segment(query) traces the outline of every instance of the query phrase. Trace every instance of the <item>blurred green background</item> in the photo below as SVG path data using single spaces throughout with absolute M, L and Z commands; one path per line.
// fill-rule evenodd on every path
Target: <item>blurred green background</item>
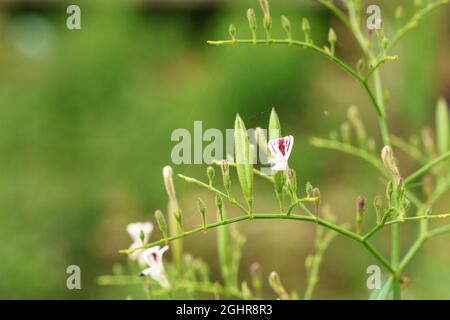
M 358 106 L 371 133 L 379 140 L 374 111 L 361 87 L 334 65 L 311 52 L 285 46 L 237 47 L 210 47 L 205 40 L 228 38 L 227 29 L 230 22 L 237 26 L 238 36 L 248 37 L 245 8 L 258 6 L 257 1 L 121 1 L 70 1 L 81 6 L 82 30 L 66 29 L 66 1 L 2 1 L 0 7 L 0 298 L 124 298 L 140 288 L 98 287 L 95 277 L 111 272 L 112 265 L 127 260 L 116 252 L 131 243 L 125 230 L 126 223 L 151 219 L 155 209 L 165 209 L 167 200 L 161 175 L 162 166 L 171 164 L 170 153 L 175 143 L 170 141 L 171 132 L 178 127 L 193 130 L 193 120 L 203 120 L 203 128 L 231 129 L 236 112 L 240 112 L 248 127 L 266 127 L 271 107 L 276 106 L 284 132 L 295 135 L 296 143 L 290 165 L 297 170 L 300 186 L 308 180 L 320 187 L 325 202 L 331 204 L 339 222 L 353 221 L 355 200 L 362 193 L 369 199 L 384 191 L 371 167 L 360 161 L 341 154 L 317 149 L 307 144 L 310 136 L 327 136 L 329 131 L 338 128 L 351 104 Z M 410 33 L 396 50 L 401 60 L 383 67 L 383 77 L 391 95 L 389 107 L 390 127 L 395 134 L 406 137 L 418 133 L 423 126 L 434 126 L 434 107 L 439 96 L 450 98 L 450 10 L 446 7 L 430 14 L 416 30 Z M 265 276 L 277 269 L 288 290 L 304 291 L 305 285 L 304 259 L 312 250 L 313 225 L 281 221 L 264 221 L 256 223 L 242 223 L 238 227 L 247 239 L 241 265 L 242 279 L 247 279 L 249 264 L 260 261 Z M 327 252 L 315 298 L 363 298 L 368 297 L 366 267 L 375 262 L 360 246 L 339 236 Z M 447 236 L 430 240 L 405 273 L 410 279 L 405 298 L 450 298 L 450 260 Z M 361 55 L 349 32 L 325 9 L 308 0 L 272 1 L 275 34 L 283 35 L 278 16 L 283 13 L 292 19 L 294 36 L 301 37 L 300 22 L 303 16 L 310 18 L 315 43 L 325 43 L 328 26 L 333 26 L 339 37 L 337 53 L 353 66 Z M 185 249 L 210 263 L 214 277 L 219 278 L 214 232 L 194 236 L 186 240 Z M 199 223 L 195 207 L 197 197 L 202 196 L 212 206 L 212 197 L 197 188 L 175 180 L 187 227 Z M 278 210 L 271 187 L 260 180 L 256 187 L 256 208 Z M 394 31 L 394 22 L 390 21 L 396 5 L 403 3 L 408 9 L 412 1 L 379 1 L 389 37 Z M 82 290 L 66 290 L 66 266 L 78 264 L 82 271 Z M 205 166 L 197 165 L 174 166 L 174 172 L 205 178 Z M 406 249 L 414 237 L 415 224 L 403 226 L 402 243 Z M 450 209 L 449 193 L 435 207 L 436 213 Z M 401 155 L 400 162 L 404 172 L 414 170 L 416 164 Z M 387 231 L 375 241 L 387 255 Z M 266 285 L 267 297 L 275 297 Z

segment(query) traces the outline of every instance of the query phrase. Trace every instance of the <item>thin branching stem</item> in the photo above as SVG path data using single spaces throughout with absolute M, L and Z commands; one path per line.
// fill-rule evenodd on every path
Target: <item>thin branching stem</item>
M 425 174 L 435 166 L 444 161 L 450 158 L 450 151 L 447 151 L 447 152 L 441 155 L 425 165 L 413 173 L 405 179 L 405 184 L 409 184 L 419 178 Z

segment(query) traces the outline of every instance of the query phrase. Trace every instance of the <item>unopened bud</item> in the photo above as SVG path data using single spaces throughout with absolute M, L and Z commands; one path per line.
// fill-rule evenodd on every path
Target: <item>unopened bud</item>
M 228 32 L 229 30 L 229 34 L 232 40 L 235 40 L 236 32 L 236 28 L 234 24 L 230 24 L 229 28 Z
M 345 122 L 341 124 L 341 133 L 342 139 L 344 143 L 350 144 L 351 140 L 351 136 L 350 127 L 349 123 Z
M 291 39 L 292 34 L 291 33 L 291 23 L 289 19 L 283 15 L 282 17 L 281 15 L 281 22 L 282 26 L 286 33 L 289 39 Z
M 155 218 L 160 229 L 162 233 L 164 238 L 168 237 L 167 236 L 167 224 L 164 215 L 161 210 L 157 210 L 155 213 Z
M 356 216 L 357 224 L 357 232 L 358 234 L 361 233 L 361 227 L 363 220 L 366 202 L 366 201 L 365 197 L 361 196 L 359 196 L 357 200 L 356 210 L 357 210 Z
M 360 145 L 362 148 L 365 144 L 366 140 L 366 132 L 363 123 L 360 118 L 359 115 L 358 109 L 356 106 L 352 106 L 348 109 L 347 116 L 349 121 L 353 127 L 356 133 L 357 138 Z
M 387 183 L 386 190 L 386 195 L 389 202 L 389 204 L 392 208 L 392 197 L 394 188 L 393 185 L 392 181 L 390 181 Z
M 224 160 L 220 162 L 220 166 L 222 173 L 223 181 L 223 185 L 228 195 L 231 193 L 231 180 L 229 170 L 229 165 L 227 161 L 225 160 Z
M 377 223 L 380 223 L 383 216 L 383 204 L 382 200 L 380 196 L 376 196 L 374 199 L 374 205 L 376 213 L 377 221 Z
M 310 29 L 310 24 L 307 18 L 303 18 L 302 23 L 302 29 L 304 33 L 305 37 L 305 42 L 308 43 L 310 42 L 310 33 L 311 27 Z
M 223 201 L 220 195 L 217 194 L 216 197 L 216 207 L 217 207 L 220 220 L 221 221 L 223 221 L 224 217 L 223 212 Z
M 260 0 L 260 5 L 264 14 L 264 27 L 266 31 L 268 36 L 269 36 L 269 32 L 271 28 L 272 22 L 271 16 L 270 15 L 270 11 L 269 4 L 267 0 Z
M 270 273 L 269 278 L 269 283 L 271 287 L 278 296 L 280 299 L 285 300 L 289 299 L 289 296 L 283 286 L 277 272 L 274 271 Z
M 397 166 L 392 148 L 388 146 L 385 146 L 382 150 L 381 158 L 385 166 L 389 171 L 396 179 L 397 184 L 400 181 L 401 177 Z
M 212 166 L 208 166 L 207 170 L 207 174 L 209 182 L 209 185 L 212 186 L 213 180 L 215 176 L 215 171 L 213 167 Z
M 250 269 L 250 273 L 252 277 L 260 277 L 261 275 L 261 265 L 257 262 L 255 262 L 251 264 Z
M 176 195 L 174 186 L 173 182 L 172 173 L 173 172 L 171 167 L 169 166 L 165 166 L 163 169 L 163 176 L 165 187 L 169 197 L 169 200 L 174 202 L 178 201 L 176 199 Z
M 201 217 L 203 227 L 207 226 L 206 225 L 206 206 L 204 202 L 199 198 L 198 197 L 197 206 L 197 207 Z
M 308 197 L 311 198 L 312 196 L 312 192 L 313 188 L 312 184 L 308 181 L 306 184 L 305 191 Z
M 315 198 L 314 201 L 315 214 L 318 219 L 319 216 L 320 203 L 321 201 L 320 196 L 320 192 L 319 188 L 316 187 L 312 189 L 312 197 Z
M 254 9 L 250 8 L 247 11 L 247 17 L 249 25 L 249 27 L 252 33 L 253 40 L 255 41 L 256 39 L 256 34 L 257 26 L 256 15 Z
M 337 37 L 335 32 L 331 27 L 329 30 L 328 36 L 328 40 L 330 44 L 331 53 L 334 55 L 335 51 L 335 44 L 337 40 Z
M 292 197 L 294 198 L 296 197 L 297 187 L 297 181 L 296 174 L 294 169 L 289 168 L 287 172 L 287 185 Z

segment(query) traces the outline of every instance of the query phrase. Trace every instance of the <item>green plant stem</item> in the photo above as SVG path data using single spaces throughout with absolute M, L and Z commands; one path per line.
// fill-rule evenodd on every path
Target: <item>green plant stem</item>
M 427 5 L 413 16 L 404 26 L 400 28 L 390 42 L 386 50 L 386 53 L 390 51 L 394 48 L 401 38 L 403 38 L 408 32 L 416 27 L 421 19 L 426 15 L 436 8 L 442 5 L 448 4 L 450 0 L 439 0 Z
M 315 217 L 299 215 L 273 214 L 267 213 L 253 214 L 253 220 L 281 219 L 302 221 L 316 223 L 345 236 L 358 242 L 363 244 L 376 259 L 392 273 L 393 269 L 387 261 L 375 248 L 366 241 L 363 241 L 363 237 L 353 232 L 325 220 Z M 135 249 L 120 250 L 120 253 L 128 254 L 138 250 L 144 249 L 159 245 L 189 236 L 225 225 L 236 223 L 242 221 L 250 220 L 249 214 L 245 214 L 245 215 L 227 219 L 195 228 L 189 231 L 186 231 L 177 235 L 172 236 L 166 239 L 162 239 Z
M 386 171 L 381 162 L 378 158 L 366 151 L 358 148 L 350 144 L 345 143 L 337 141 L 324 139 L 315 137 L 310 138 L 310 143 L 315 146 L 319 148 L 325 148 L 342 152 L 358 157 L 368 162 L 382 174 L 387 177 Z
M 211 41 L 207 41 L 208 44 L 215 45 L 224 45 L 243 44 L 258 45 L 256 44 L 269 45 L 273 44 L 292 45 L 299 46 L 305 48 L 311 49 L 335 63 L 349 74 L 359 82 L 363 87 L 368 94 L 372 102 L 375 107 L 376 111 L 379 116 L 384 118 L 384 112 L 376 100 L 374 95 L 362 76 L 352 68 L 340 59 L 321 48 L 311 43 L 307 42 L 289 39 L 279 39 L 261 40 L 244 39 L 240 40 L 229 40 Z
M 426 159 L 420 151 L 420 150 L 413 146 L 403 139 L 397 136 L 393 135 L 391 135 L 391 144 L 395 146 L 402 150 L 418 162 L 422 164 L 426 162 Z
M 350 22 L 348 18 L 342 10 L 335 6 L 333 2 L 328 0 L 314 0 L 317 2 L 321 4 L 327 8 L 335 14 L 346 26 L 350 28 Z
M 425 174 L 432 168 L 443 161 L 444 161 L 450 158 L 450 151 L 447 151 L 447 152 L 436 158 L 419 169 L 413 173 L 405 179 L 405 184 L 409 184 Z
M 392 273 L 393 277 L 393 294 L 394 300 L 400 300 L 401 298 L 400 275 L 398 271 L 399 266 L 400 246 L 400 231 L 399 224 L 393 224 L 391 228 L 392 237 L 391 242 L 391 263 L 394 269 L 398 270 Z

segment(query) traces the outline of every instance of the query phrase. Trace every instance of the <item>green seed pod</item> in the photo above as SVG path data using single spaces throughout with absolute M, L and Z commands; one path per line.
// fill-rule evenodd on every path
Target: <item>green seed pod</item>
M 437 146 L 437 150 L 439 154 L 443 154 L 450 149 L 450 127 L 449 108 L 448 104 L 444 98 L 440 98 L 437 105 L 436 110 L 436 128 Z
M 234 137 L 235 145 L 235 155 L 236 169 L 241 187 L 244 195 L 250 208 L 252 207 L 253 199 L 253 167 L 250 155 L 250 150 L 249 139 L 246 130 L 245 125 L 243 121 L 238 114 L 235 121 Z
M 273 174 L 275 192 L 280 206 L 280 210 L 283 211 L 284 202 L 283 195 L 283 190 L 285 183 L 285 179 L 284 172 L 280 171 Z M 274 107 L 270 113 L 269 126 L 269 140 L 277 139 L 281 137 L 281 128 L 279 119 Z

